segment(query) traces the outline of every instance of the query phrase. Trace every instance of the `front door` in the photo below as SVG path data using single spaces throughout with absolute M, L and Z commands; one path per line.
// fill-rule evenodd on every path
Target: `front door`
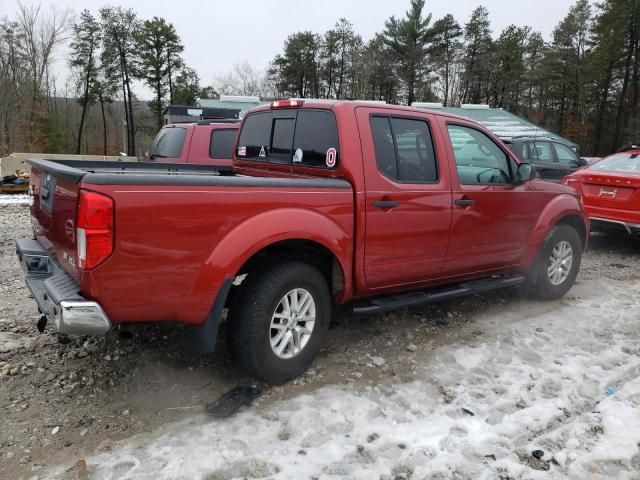
M 444 144 L 439 136 L 433 136 L 434 122 L 432 116 L 426 113 L 404 113 L 395 117 L 379 109 L 366 107 L 357 109 L 357 118 L 362 145 L 365 179 L 365 239 L 364 270 L 367 289 L 374 289 L 419 283 L 440 276 L 448 245 L 451 220 L 451 190 L 447 168 Z
M 518 264 L 537 216 L 536 206 L 526 198 L 531 194 L 529 185 L 513 186 L 516 164 L 502 147 L 481 130 L 470 124 L 443 121 L 442 127 L 450 139 L 449 150 L 452 168 L 453 200 L 453 213 L 450 245 L 444 270 L 447 275 L 459 275 L 496 269 Z

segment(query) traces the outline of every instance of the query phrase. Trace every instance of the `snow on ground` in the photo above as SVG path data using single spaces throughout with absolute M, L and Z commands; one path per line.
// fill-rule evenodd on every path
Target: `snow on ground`
M 31 204 L 31 197 L 27 194 L 0 194 L 0 206 L 5 205 L 27 205 Z
M 228 479 L 232 478 L 319 479 L 349 478 L 354 479 L 402 478 L 425 479 L 639 479 L 640 471 L 640 281 L 624 283 L 600 280 L 580 287 L 587 293 L 560 301 L 551 313 L 540 313 L 534 301 L 496 307 L 493 314 L 480 317 L 473 326 L 482 332 L 467 342 L 440 347 L 421 359 L 413 383 L 353 391 L 349 386 L 327 387 L 305 395 L 274 403 L 262 410 L 248 409 L 229 419 L 211 419 L 200 416 L 167 427 L 153 435 L 134 437 L 110 451 L 86 459 L 90 479 Z M 69 464 L 47 472 L 52 479 L 63 475 Z M 536 449 L 545 452 L 541 461 L 531 455 Z

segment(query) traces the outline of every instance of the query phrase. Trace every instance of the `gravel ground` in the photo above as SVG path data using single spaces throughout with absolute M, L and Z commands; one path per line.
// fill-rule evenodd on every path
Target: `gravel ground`
M 239 383 L 249 380 L 232 365 L 224 348 L 211 355 L 201 356 L 191 353 L 185 344 L 183 329 L 178 326 L 164 325 L 141 326 L 131 331 L 114 331 L 105 338 L 61 337 L 50 328 L 40 335 L 35 326 L 39 316 L 14 257 L 14 239 L 31 235 L 27 205 L 0 204 L 0 410 L 2 418 L 0 433 L 0 478 L 27 478 L 53 465 L 72 464 L 83 456 L 111 451 L 116 443 L 139 434 L 160 431 L 174 421 L 190 418 L 201 413 L 204 405 Z M 477 323 L 480 316 L 503 305 L 515 308 L 526 303 L 517 290 L 508 290 L 364 319 L 352 319 L 345 311 L 336 312 L 327 345 L 311 369 L 301 378 L 285 386 L 268 389 L 254 406 L 258 410 L 328 386 L 338 386 L 356 390 L 370 386 L 391 385 L 413 381 L 419 368 L 415 353 L 426 352 L 451 344 L 468 341 L 484 335 Z M 600 279 L 627 281 L 640 279 L 640 242 L 621 236 L 594 235 L 577 282 L 582 283 Z M 558 305 L 552 303 L 536 306 L 542 313 L 553 311 Z

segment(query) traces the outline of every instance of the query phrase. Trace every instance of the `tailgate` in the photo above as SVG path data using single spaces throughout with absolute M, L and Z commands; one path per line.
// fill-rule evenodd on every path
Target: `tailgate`
M 582 183 L 582 192 L 585 205 L 610 208 L 620 210 L 627 210 L 640 211 L 640 177 L 629 175 L 623 175 L 607 173 L 599 173 L 583 177 Z
M 80 181 L 85 172 L 80 170 L 45 161 L 29 161 L 32 165 L 32 170 L 30 182 L 33 201 L 31 212 L 33 232 L 35 237 L 47 251 L 48 255 L 55 259 L 61 267 L 78 282 L 79 274 L 77 268 L 76 231 L 75 225 L 77 204 L 80 188 Z

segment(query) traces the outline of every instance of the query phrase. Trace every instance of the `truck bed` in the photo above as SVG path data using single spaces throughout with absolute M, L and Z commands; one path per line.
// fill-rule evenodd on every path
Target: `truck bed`
M 292 232 L 303 240 L 317 238 L 337 247 L 344 265 L 350 265 L 354 222 L 354 194 L 350 183 L 342 179 L 311 177 L 258 177 L 236 174 L 228 166 L 32 160 L 32 177 L 33 203 L 31 207 L 35 238 L 40 247 L 35 257 L 40 264 L 52 266 L 45 273 L 63 272 L 75 282 L 77 292 L 87 301 L 99 300 L 112 322 L 176 321 L 193 324 L 203 323 L 220 287 L 256 252 Z M 113 206 L 113 246 L 111 255 L 95 268 L 85 269 L 79 267 L 76 229 L 79 196 L 84 190 L 110 198 Z
M 252 187 L 256 186 L 271 187 L 283 187 L 350 188 L 350 184 L 344 180 L 318 177 L 312 178 L 288 178 L 256 177 L 236 174 L 231 167 L 222 165 L 200 165 L 196 164 L 146 163 L 125 162 L 28 160 L 32 167 L 76 183 L 100 185 L 162 185 L 225 186 Z

